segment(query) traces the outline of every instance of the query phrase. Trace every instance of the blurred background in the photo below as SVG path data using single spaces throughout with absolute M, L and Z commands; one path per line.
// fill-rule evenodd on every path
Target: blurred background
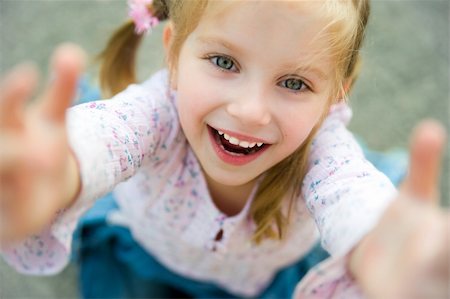
M 363 48 L 364 66 L 351 98 L 354 116 L 349 128 L 371 149 L 379 151 L 394 151 L 407 148 L 410 132 L 420 119 L 431 117 L 440 120 L 449 132 L 449 54 L 450 2 L 446 0 L 430 0 L 412 1 L 406 0 L 388 1 L 372 0 L 372 13 L 366 40 Z M 49 58 L 56 45 L 68 41 L 81 45 L 92 58 L 101 50 L 112 31 L 127 18 L 126 0 L 61 0 L 57 1 L 21 0 L 0 0 L 0 74 L 22 61 L 33 61 L 41 68 L 45 84 Z M 71 265 L 59 275 L 51 277 L 29 277 L 14 273 L 0 258 L 0 298 L 78 298 L 75 266 Z M 164 66 L 164 58 L 162 54 L 161 35 L 161 25 L 145 41 L 140 53 L 139 73 L 142 80 Z M 447 146 L 441 183 L 442 205 L 449 205 L 449 147 Z M 95 66 L 90 66 L 86 72 L 95 85 Z

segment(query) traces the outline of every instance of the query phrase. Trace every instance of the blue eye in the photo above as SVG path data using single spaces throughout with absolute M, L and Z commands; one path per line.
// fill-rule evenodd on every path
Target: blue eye
M 231 69 L 235 68 L 235 64 L 232 59 L 225 56 L 212 56 L 214 57 L 210 57 L 210 61 L 215 65 L 220 68 L 226 70 L 233 70 Z
M 290 89 L 294 91 L 299 91 L 305 88 L 309 88 L 308 87 L 302 80 L 298 79 L 291 78 L 283 81 L 282 81 L 281 85 L 286 88 Z

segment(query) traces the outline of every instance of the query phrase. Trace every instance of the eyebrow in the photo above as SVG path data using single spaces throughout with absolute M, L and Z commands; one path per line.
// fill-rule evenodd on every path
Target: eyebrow
M 198 41 L 205 44 L 216 45 L 224 47 L 231 51 L 236 52 L 242 52 L 242 50 L 238 47 L 234 45 L 219 38 L 203 36 L 199 36 L 201 37 L 197 37 L 197 41 Z
M 323 80 L 328 80 L 329 77 L 323 72 L 320 69 L 309 66 L 299 66 L 301 67 L 297 67 L 294 71 L 296 73 L 301 73 L 306 72 L 315 74 L 318 77 Z
M 204 36 L 200 36 L 196 38 L 198 42 L 215 46 L 221 46 L 233 52 L 242 53 L 243 51 L 238 47 L 230 43 L 219 38 L 213 37 Z M 287 65 L 282 68 L 290 69 L 294 69 L 294 73 L 301 73 L 306 72 L 315 74 L 318 77 L 323 80 L 328 80 L 328 76 L 323 72 L 319 69 L 308 65 L 302 65 L 294 68 L 290 65 Z

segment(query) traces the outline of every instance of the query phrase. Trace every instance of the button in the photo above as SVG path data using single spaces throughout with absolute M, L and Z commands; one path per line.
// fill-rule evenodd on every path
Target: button
M 220 229 L 217 233 L 214 239 L 214 241 L 218 242 L 222 240 L 223 236 L 223 229 Z

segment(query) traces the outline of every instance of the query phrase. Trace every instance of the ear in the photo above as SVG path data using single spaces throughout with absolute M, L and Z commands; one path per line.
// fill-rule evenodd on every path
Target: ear
M 166 26 L 164 27 L 163 32 L 163 44 L 166 56 L 167 56 L 171 45 L 172 36 L 173 32 L 173 26 L 172 22 L 168 22 Z
M 340 102 L 344 100 L 346 95 L 350 92 L 351 89 L 353 84 L 353 80 L 349 78 L 349 79 L 345 80 L 343 85 L 342 88 L 339 93 L 338 96 L 337 102 Z
M 165 54 L 166 60 L 170 73 L 170 84 L 172 89 L 176 90 L 176 70 L 173 64 L 173 57 L 170 57 L 170 49 L 172 44 L 173 34 L 173 23 L 169 21 L 163 30 L 163 43 Z
M 343 88 L 343 92 L 344 90 L 345 94 L 348 94 L 349 93 L 351 88 L 353 85 L 353 80 L 351 79 L 347 79 L 344 83 Z

